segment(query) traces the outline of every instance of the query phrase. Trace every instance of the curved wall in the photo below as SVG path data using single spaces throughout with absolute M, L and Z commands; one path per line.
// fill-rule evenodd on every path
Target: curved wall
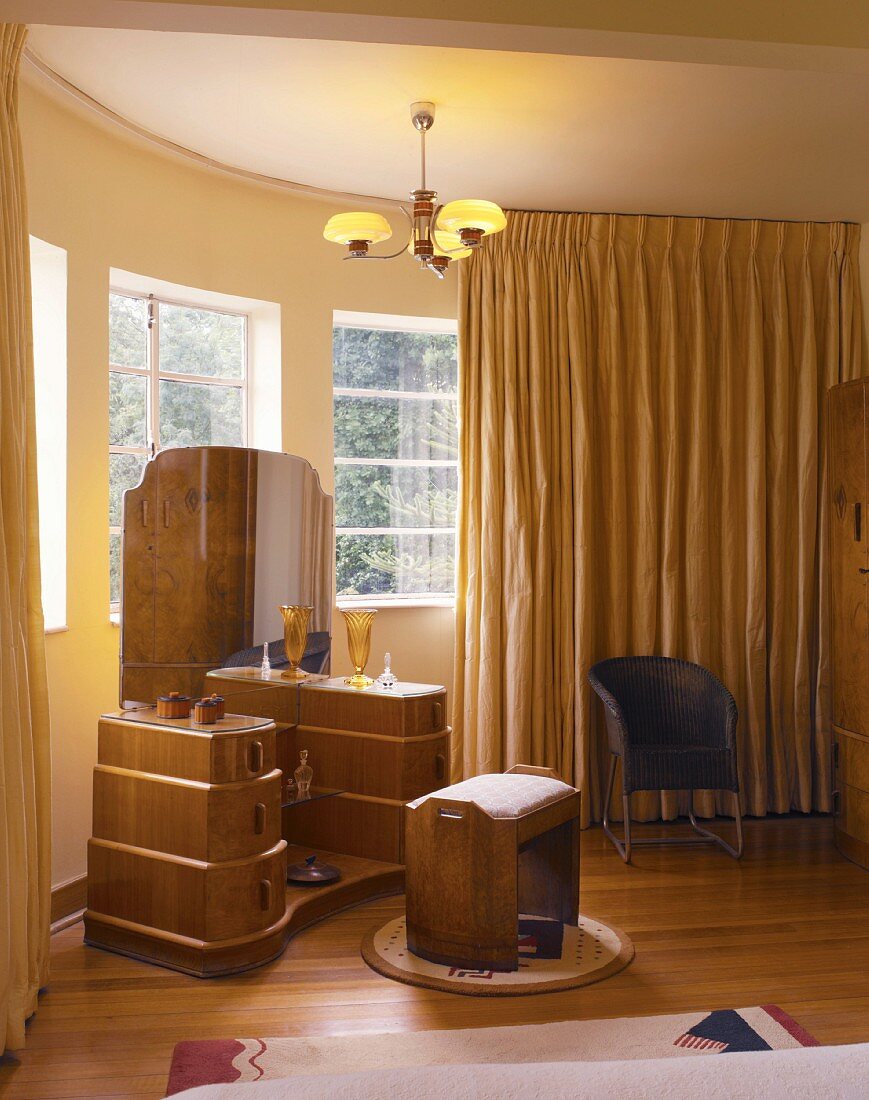
M 53 729 L 54 885 L 84 874 L 91 823 L 91 777 L 96 755 L 97 715 L 117 706 L 117 630 L 108 621 L 108 297 L 110 268 L 117 268 L 191 287 L 278 303 L 281 309 L 283 450 L 304 456 L 319 470 L 325 489 L 332 491 L 331 331 L 333 309 L 453 318 L 456 311 L 456 274 L 441 282 L 405 262 L 364 265 L 341 263 L 339 250 L 322 239 L 322 224 L 342 205 L 304 198 L 230 179 L 153 151 L 48 92 L 34 75 L 25 71 L 20 96 L 31 233 L 68 252 L 68 631 L 46 637 Z M 441 607 L 382 610 L 375 624 L 372 662 L 388 648 L 401 678 L 451 685 L 454 613 Z M 334 672 L 348 670 L 342 622 L 335 618 Z

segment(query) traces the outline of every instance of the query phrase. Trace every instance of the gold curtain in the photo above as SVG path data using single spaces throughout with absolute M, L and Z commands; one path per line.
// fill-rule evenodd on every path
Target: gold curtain
M 519 761 L 554 767 L 583 788 L 585 822 L 601 815 L 608 757 L 600 708 L 585 679 L 589 666 L 607 656 L 651 653 L 679 656 L 704 664 L 722 678 L 737 699 L 742 799 L 748 814 L 830 808 L 830 675 L 827 627 L 823 396 L 829 386 L 861 375 L 859 226 L 576 214 L 512 213 L 506 230 L 460 266 L 461 444 L 463 478 L 459 509 L 456 687 L 456 775 L 501 770 Z M 633 807 L 638 818 L 673 817 L 679 805 L 675 796 L 637 795 Z M 697 808 L 712 813 L 713 799 L 707 794 Z
M 38 991 L 47 982 L 50 909 L 50 780 L 49 731 L 39 557 L 29 253 L 23 170 L 17 119 L 17 76 L 26 28 L 12 24 L 0 24 L 0 321 L 0 728 L 0 1016 L 5 1048 L 14 1049 L 24 1045 L 24 1021 L 35 1011 Z

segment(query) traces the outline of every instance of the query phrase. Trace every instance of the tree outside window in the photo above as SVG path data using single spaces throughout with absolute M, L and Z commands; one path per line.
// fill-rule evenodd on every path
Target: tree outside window
M 376 327 L 376 318 L 371 325 L 336 324 L 333 335 L 333 357 L 337 592 L 346 602 L 355 597 L 451 597 L 455 591 L 455 530 L 458 466 L 457 391 L 457 338 L 454 332 Z
M 120 554 L 123 492 L 139 483 L 147 457 L 167 447 L 214 445 L 246 445 L 247 316 L 240 314 L 203 308 L 112 290 L 109 300 L 109 501 L 110 581 L 111 610 L 117 611 L 120 597 Z

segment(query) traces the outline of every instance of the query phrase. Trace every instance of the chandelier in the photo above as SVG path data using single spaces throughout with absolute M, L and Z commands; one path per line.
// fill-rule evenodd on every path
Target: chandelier
M 507 218 L 496 203 L 481 199 L 455 200 L 444 205 L 437 204 L 437 192 L 426 187 L 426 135 L 434 123 L 435 105 L 429 101 L 411 103 L 411 119 L 420 136 L 421 148 L 421 186 L 410 192 L 412 210 L 402 203 L 396 203 L 409 222 L 409 240 L 398 251 L 387 254 L 371 254 L 370 245 L 383 242 L 392 236 L 391 225 L 381 214 L 367 212 L 339 213 L 328 220 L 323 233 L 326 240 L 346 246 L 348 251 L 344 259 L 388 260 L 409 253 L 416 259 L 421 268 L 429 270 L 442 280 L 451 260 L 464 258 L 483 245 L 483 237 L 504 230 Z

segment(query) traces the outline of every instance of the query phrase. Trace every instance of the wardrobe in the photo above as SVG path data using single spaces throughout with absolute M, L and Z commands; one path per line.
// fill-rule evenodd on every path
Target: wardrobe
M 834 386 L 828 393 L 829 473 L 828 481 L 832 616 L 835 838 L 840 852 L 869 870 L 869 605 L 869 524 L 867 488 L 867 432 L 869 428 L 869 378 Z

